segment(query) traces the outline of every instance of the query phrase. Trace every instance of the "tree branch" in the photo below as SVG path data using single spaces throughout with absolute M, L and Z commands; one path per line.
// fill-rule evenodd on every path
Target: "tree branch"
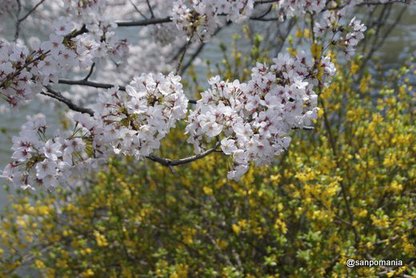
M 172 20 L 170 17 L 166 17 L 164 18 L 153 18 L 136 21 L 120 21 L 116 22 L 116 23 L 118 27 L 124 27 L 141 26 L 145 26 L 157 24 L 168 23 L 172 22 Z
M 387 2 L 383 3 L 379 1 L 370 1 L 357 4 L 356 6 L 362 6 L 379 5 L 384 5 L 396 3 L 403 4 L 410 4 L 410 1 L 408 0 L 390 0 Z
M 54 90 L 50 87 L 46 86 L 47 91 L 45 92 L 41 92 L 41 94 L 50 97 L 63 103 L 68 106 L 68 108 L 74 111 L 82 113 L 88 114 L 91 116 L 95 115 L 94 114 L 93 110 L 79 106 L 74 103 L 69 99 L 63 96 L 61 93 Z
M 85 80 L 73 80 L 63 79 L 59 79 L 58 82 L 60 84 L 73 85 L 77 85 L 91 87 L 97 88 L 108 89 L 118 86 L 120 91 L 125 91 L 125 86 L 117 85 L 113 84 L 103 83 Z
M 186 164 L 195 161 L 204 157 L 216 151 L 218 146 L 220 145 L 220 142 L 217 142 L 214 147 L 203 152 L 199 154 L 189 157 L 181 159 L 175 160 L 165 159 L 167 158 L 162 158 L 152 155 L 147 156 L 147 158 L 164 166 L 170 167 L 175 166 Z
M 108 89 L 118 86 L 120 91 L 126 91 L 125 86 L 112 84 L 107 83 L 103 83 L 85 80 L 75 80 L 62 79 L 58 80 L 59 85 L 60 84 L 71 85 L 75 85 L 91 87 L 97 88 Z M 191 104 L 196 104 L 197 101 L 192 99 L 191 98 L 188 102 Z

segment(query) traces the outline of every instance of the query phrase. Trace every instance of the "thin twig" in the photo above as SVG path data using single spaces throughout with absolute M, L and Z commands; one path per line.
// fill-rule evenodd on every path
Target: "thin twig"
M 132 0 L 129 0 L 129 1 L 137 12 L 144 18 L 147 19 L 147 17 L 141 12 L 137 6 L 137 4 L 136 6 Z
M 22 7 L 20 0 L 15 1 L 17 2 L 17 8 L 18 6 L 16 13 L 16 20 L 17 18 L 15 29 L 15 35 L 14 39 L 16 42 L 19 36 L 20 30 L 20 25 L 21 21 L 19 19 L 20 14 Z
M 45 2 L 45 0 L 40 0 L 36 5 L 32 7 L 33 8 L 21 18 L 18 20 L 21 22 L 27 19 L 37 8 Z
M 191 45 L 194 34 L 193 32 L 190 37 L 188 39 L 187 43 L 186 43 L 179 60 L 177 66 L 176 70 L 176 74 L 178 74 L 181 69 L 182 64 L 187 50 L 189 47 Z
M 82 80 L 84 81 L 88 81 L 88 80 L 92 74 L 94 70 L 95 64 L 96 63 L 93 63 L 90 68 L 90 70 L 86 77 Z
M 151 13 L 151 18 L 152 18 L 156 17 L 154 15 L 153 9 L 151 5 L 149 0 L 146 0 L 147 5 L 150 13 Z

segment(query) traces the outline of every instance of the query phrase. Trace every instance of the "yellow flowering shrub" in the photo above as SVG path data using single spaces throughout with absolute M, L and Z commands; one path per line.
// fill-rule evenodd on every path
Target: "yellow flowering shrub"
M 273 167 L 252 167 L 239 183 L 225 179 L 231 162 L 224 156 L 217 152 L 190 164 L 170 169 L 150 161 L 134 163 L 128 159 L 121 161 L 115 158 L 83 188 L 68 190 L 60 189 L 50 194 L 36 195 L 26 192 L 13 196 L 12 205 L 2 214 L 0 224 L 0 275 L 6 277 L 38 273 L 45 277 L 340 277 L 415 276 L 416 232 L 416 157 L 415 90 L 405 76 L 409 74 L 409 68 L 405 67 L 384 77 L 384 82 L 378 81 L 368 73 L 360 74 L 360 60 L 353 60 L 348 67 L 340 67 L 332 85 L 320 94 L 320 115 L 313 131 L 296 130 L 289 150 L 278 159 Z M 191 147 L 186 144 L 182 126 L 177 128 L 163 143 L 160 156 L 173 158 L 184 157 L 192 153 Z M 403 261 L 403 267 L 367 267 L 347 268 L 346 259 L 399 259 Z M 245 57 L 236 51 L 234 57 Z M 245 71 L 231 74 L 247 75 Z M 246 61 L 241 61 L 236 65 L 241 67 Z

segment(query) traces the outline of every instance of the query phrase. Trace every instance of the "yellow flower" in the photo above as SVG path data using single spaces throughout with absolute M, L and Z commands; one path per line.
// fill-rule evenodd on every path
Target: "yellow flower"
M 359 85 L 360 89 L 360 90 L 362 93 L 366 93 L 369 89 L 370 82 L 371 78 L 371 75 L 366 75 L 365 77 L 361 79 L 360 86 Z
M 241 231 L 241 229 L 238 224 L 233 224 L 232 227 L 233 232 L 238 235 Z
M 98 246 L 100 247 L 104 247 L 108 245 L 108 243 L 105 237 L 98 232 L 99 231 L 94 231 L 94 235 Z
M 42 205 L 44 206 L 41 206 L 37 207 L 37 212 L 41 215 L 45 215 L 49 213 L 50 209 L 48 206 Z
M 286 234 L 288 230 L 286 224 L 280 219 L 276 219 L 274 226 L 276 230 L 280 231 L 284 234 Z
M 43 261 L 36 259 L 38 260 L 35 260 L 34 264 L 36 268 L 41 269 L 45 268 L 45 265 Z
M 389 191 L 395 193 L 400 193 L 403 189 L 403 185 L 399 183 L 399 182 L 395 180 L 396 181 L 393 181 L 387 189 L 387 191 Z
M 360 67 L 359 64 L 358 64 L 354 62 L 352 62 L 351 65 L 350 70 L 353 75 L 357 73 Z
M 84 277 L 93 277 L 95 273 L 94 273 L 92 269 L 88 269 L 82 273 L 81 276 Z
M 18 216 L 16 222 L 20 227 L 25 228 L 26 228 L 27 224 L 26 220 L 24 216 Z
M 378 217 L 375 215 L 371 215 L 371 219 L 373 224 L 374 225 L 379 228 L 388 228 L 390 224 L 389 221 L 389 219 L 387 215 L 384 215 L 380 217 Z
M 203 190 L 205 194 L 210 196 L 213 195 L 213 191 L 212 188 L 208 187 L 209 186 L 205 186 L 204 185 Z
M 321 56 L 322 50 L 322 45 L 314 43 L 311 46 L 311 53 L 313 57 L 317 60 L 319 60 Z

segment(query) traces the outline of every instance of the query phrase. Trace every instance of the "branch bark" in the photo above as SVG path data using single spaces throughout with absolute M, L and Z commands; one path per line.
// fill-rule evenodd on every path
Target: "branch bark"
M 141 26 L 145 26 L 157 24 L 169 23 L 173 21 L 172 20 L 170 17 L 165 17 L 163 18 L 153 18 L 136 21 L 120 21 L 116 22 L 117 26 L 120 27 L 124 27 Z
M 93 110 L 79 106 L 74 103 L 69 99 L 63 96 L 61 93 L 54 90 L 50 87 L 46 86 L 47 91 L 45 92 L 41 92 L 41 94 L 52 98 L 67 105 L 69 109 L 70 109 L 77 112 L 89 114 L 91 116 L 95 115 L 94 114 Z
M 176 160 L 166 159 L 167 158 L 162 158 L 152 155 L 147 156 L 147 158 L 164 166 L 170 167 L 175 166 L 181 165 L 193 162 L 206 156 L 212 153 L 217 151 L 217 148 L 220 144 L 220 142 L 217 142 L 214 147 L 203 152 L 199 154 L 185 158 Z

